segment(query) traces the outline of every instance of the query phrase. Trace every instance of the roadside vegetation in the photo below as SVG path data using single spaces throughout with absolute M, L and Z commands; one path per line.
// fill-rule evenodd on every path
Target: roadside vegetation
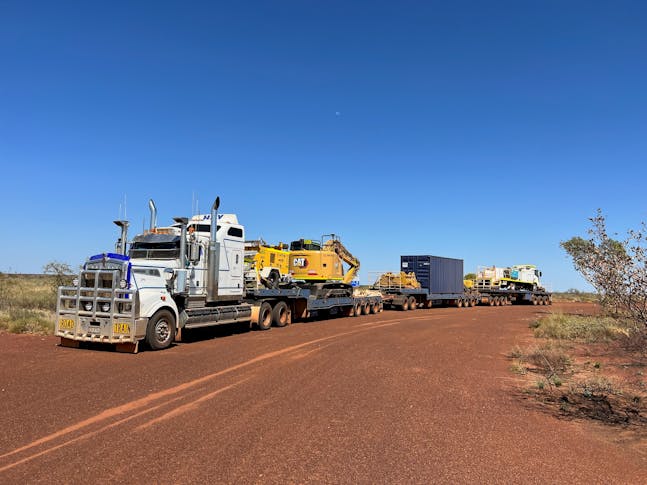
M 511 370 L 525 378 L 524 394 L 530 395 L 565 417 L 581 417 L 599 420 L 606 423 L 632 426 L 641 437 L 645 438 L 647 421 L 647 249 L 647 226 L 643 223 L 639 230 L 630 230 L 625 238 L 621 240 L 609 237 L 604 216 L 599 212 L 591 220 L 592 224 L 588 239 L 577 237 L 562 242 L 561 246 L 573 260 L 574 266 L 595 289 L 600 311 L 595 315 L 552 313 L 530 324 L 536 343 L 523 348 L 518 346 L 510 350 Z M 572 297 L 571 301 L 589 302 L 588 295 L 573 290 L 559 296 L 553 295 L 555 301 Z
M 29 275 L 0 273 L 0 331 L 6 331 L 14 333 L 25 333 L 48 334 L 52 333 L 54 324 L 54 315 L 56 307 L 57 286 L 70 283 L 72 278 L 72 269 L 64 263 L 50 262 L 43 268 L 44 274 L 40 275 Z
M 512 372 L 524 377 L 524 393 L 533 397 L 564 417 L 576 417 L 594 419 L 607 423 L 641 427 L 643 434 L 647 419 L 647 355 L 644 344 L 645 333 L 643 328 L 628 320 L 623 320 L 601 315 L 570 315 L 557 313 L 546 316 L 530 324 L 536 342 L 526 347 L 515 346 L 509 353 Z

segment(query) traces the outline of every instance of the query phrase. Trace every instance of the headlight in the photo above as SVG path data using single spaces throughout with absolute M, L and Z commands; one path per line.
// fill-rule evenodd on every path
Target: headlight
M 79 280 L 78 278 L 74 278 L 72 281 L 73 286 L 78 287 L 79 285 Z
M 84 303 L 83 306 L 86 312 L 87 311 L 91 311 L 93 307 L 93 305 L 91 301 L 88 301 Z
M 105 302 L 101 304 L 101 308 L 103 312 L 109 312 L 110 308 L 110 304 L 109 302 Z
M 126 289 L 127 287 L 127 281 L 125 279 L 121 279 L 119 283 L 119 287 L 122 289 Z

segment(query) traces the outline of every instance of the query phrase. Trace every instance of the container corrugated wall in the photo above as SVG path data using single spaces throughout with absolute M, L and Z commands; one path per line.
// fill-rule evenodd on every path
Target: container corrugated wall
M 415 255 L 413 256 L 401 256 L 401 271 L 408 272 L 414 272 L 422 287 L 426 289 L 431 293 L 462 293 L 464 288 L 463 283 L 463 259 L 448 258 L 428 255 Z

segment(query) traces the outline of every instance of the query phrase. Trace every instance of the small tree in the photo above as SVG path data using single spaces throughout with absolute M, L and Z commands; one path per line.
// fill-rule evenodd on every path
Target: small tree
M 589 231 L 589 239 L 574 237 L 567 241 L 563 241 L 559 244 L 573 259 L 574 266 L 598 292 L 603 306 L 615 314 L 628 316 L 647 327 L 647 252 L 645 247 L 647 228 L 643 222 L 639 230 L 630 230 L 625 240 L 620 241 L 609 237 L 606 228 L 606 221 L 599 208 L 596 216 L 590 219 L 593 226 Z
M 476 280 L 477 275 L 474 273 L 467 273 L 469 274 L 465 274 L 464 279 L 465 280 Z
M 52 284 L 55 292 L 59 286 L 63 286 L 69 283 L 70 278 L 73 274 L 73 270 L 68 264 L 56 261 L 52 261 L 43 266 L 43 273 L 47 275 L 53 275 Z

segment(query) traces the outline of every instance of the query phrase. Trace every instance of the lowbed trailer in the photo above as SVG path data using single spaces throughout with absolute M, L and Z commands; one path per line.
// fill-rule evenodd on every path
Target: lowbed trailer
M 494 306 L 513 304 L 552 305 L 552 294 L 542 289 L 533 291 L 529 290 L 511 290 L 507 289 L 497 290 L 486 290 L 482 289 L 473 292 L 479 303 Z
M 397 285 L 382 285 L 379 281 L 372 287 L 381 293 L 384 307 L 389 309 L 404 310 L 414 310 L 418 308 L 430 308 L 437 305 L 464 307 L 471 307 L 481 304 L 496 306 L 512 304 L 521 304 L 548 305 L 552 304 L 552 295 L 543 289 L 531 290 L 491 289 L 465 289 L 463 281 L 463 260 L 426 255 L 401 256 L 401 269 L 403 273 L 413 272 L 421 286 L 420 288 L 407 288 Z

